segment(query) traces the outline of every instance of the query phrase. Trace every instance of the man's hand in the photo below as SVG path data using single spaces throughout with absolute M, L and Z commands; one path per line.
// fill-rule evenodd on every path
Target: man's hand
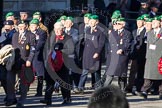
M 26 61 L 26 67 L 30 67 L 31 66 L 31 62 L 30 61 Z
M 123 51 L 121 50 L 123 49 L 119 49 L 117 52 L 118 56 L 120 53 L 121 55 Z
M 96 59 L 99 55 L 100 54 L 96 53 L 93 55 L 93 59 Z

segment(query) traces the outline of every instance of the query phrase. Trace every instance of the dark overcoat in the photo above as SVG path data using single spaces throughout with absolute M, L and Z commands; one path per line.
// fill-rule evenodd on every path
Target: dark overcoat
M 129 56 L 128 58 L 130 51 L 131 47 L 131 43 L 132 37 L 131 33 L 125 29 L 118 35 L 117 31 L 114 31 L 114 30 L 110 33 L 109 37 L 109 41 L 107 57 L 107 69 L 106 74 L 112 76 L 126 77 L 127 76 L 128 64 Z M 119 55 L 118 53 L 117 55 L 117 50 L 118 50 L 121 49 L 123 50 L 123 53 Z
M 88 28 L 84 37 L 84 44 L 83 59 L 83 69 L 93 70 L 97 70 L 99 69 L 100 59 L 101 52 L 105 43 L 105 35 L 100 29 L 97 25 L 95 29 L 95 31 L 94 29 L 91 33 L 91 28 Z M 99 55 L 99 57 L 95 59 L 94 60 L 93 55 L 96 53 L 100 54 Z
M 36 47 L 35 54 L 33 60 L 33 66 L 37 74 L 37 76 L 44 76 L 44 71 L 45 71 L 44 67 L 43 54 L 43 50 L 47 37 L 47 32 L 44 31 L 39 28 L 39 29 L 36 30 L 36 42 L 35 49 Z

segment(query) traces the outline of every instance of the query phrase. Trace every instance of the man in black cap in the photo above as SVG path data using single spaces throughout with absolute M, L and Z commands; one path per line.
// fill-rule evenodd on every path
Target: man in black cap
M 24 22 L 25 21 L 20 21 L 18 25 L 18 27 L 19 31 L 15 33 L 12 39 L 12 45 L 15 51 L 15 62 L 12 68 L 12 70 L 7 73 L 7 97 L 6 106 L 10 106 L 17 103 L 17 107 L 23 107 L 23 105 L 26 99 L 28 89 L 28 85 L 23 83 L 22 72 L 22 67 L 31 67 L 31 63 L 34 56 L 35 46 L 34 48 L 35 42 L 35 35 L 28 31 Z M 21 91 L 19 100 L 17 101 L 15 93 L 15 88 L 14 90 L 15 84 L 15 77 L 18 72 L 20 79 L 20 87 Z
M 9 20 L 4 22 L 4 27 L 5 31 L 1 34 L 0 39 L 0 48 L 1 48 L 6 45 L 9 44 L 11 44 L 12 37 L 13 35 L 16 31 L 13 26 L 14 24 L 12 20 Z M 3 87 L 6 94 L 7 94 L 7 87 L 6 89 L 7 85 L 7 79 L 6 81 L 7 77 L 7 71 L 4 65 L 0 65 L 0 78 L 1 84 Z M 6 101 L 6 98 L 3 100 Z

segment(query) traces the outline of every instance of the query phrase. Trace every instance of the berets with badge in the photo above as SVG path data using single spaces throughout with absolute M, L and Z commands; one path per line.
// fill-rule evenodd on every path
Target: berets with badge
M 12 16 L 14 16 L 14 13 L 12 12 L 8 12 L 5 17 L 6 18 Z
M 157 16 L 152 19 L 153 20 L 161 21 L 161 19 Z
M 14 25 L 14 22 L 12 20 L 8 20 L 4 22 L 4 25 Z
M 64 15 L 59 18 L 61 20 L 66 20 L 67 17 Z
M 30 24 L 34 24 L 39 25 L 39 20 L 37 19 L 32 19 L 30 22 Z
M 119 10 L 115 10 L 112 15 L 111 19 L 117 19 L 121 17 L 122 16 L 120 11 Z
M 66 20 L 69 20 L 73 22 L 74 18 L 72 17 L 67 17 Z
M 99 19 L 98 15 L 92 15 L 91 14 L 90 19 L 98 20 Z
M 152 18 L 148 18 L 145 22 L 152 22 Z
M 162 15 L 159 16 L 159 17 L 161 20 L 162 22 Z
M 41 16 L 41 13 L 40 12 L 36 12 L 32 15 L 35 16 L 33 15 L 37 15 Z
M 91 18 L 89 17 L 93 14 L 88 13 L 83 16 L 89 18 Z
M 139 17 L 141 17 L 145 20 L 148 20 L 146 19 L 150 18 L 149 14 L 144 14 Z
M 143 17 L 139 17 L 135 20 L 142 20 L 143 22 L 144 18 Z
M 121 17 L 122 18 L 118 18 L 117 21 L 118 22 L 125 22 L 125 18 Z

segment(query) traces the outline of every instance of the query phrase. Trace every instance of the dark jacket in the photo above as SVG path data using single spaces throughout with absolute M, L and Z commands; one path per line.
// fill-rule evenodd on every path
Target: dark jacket
M 131 47 L 131 43 L 132 37 L 130 32 L 125 29 L 118 35 L 117 31 L 114 31 L 114 30 L 110 33 L 109 37 L 109 41 L 107 57 L 107 69 L 106 74 L 112 76 L 116 76 L 125 77 L 127 76 L 128 62 L 129 59 L 128 58 L 130 51 Z M 123 50 L 123 53 L 119 55 L 117 54 L 117 50 L 118 50 L 121 49 Z
M 43 76 L 44 74 L 44 70 L 45 72 L 44 68 L 43 55 L 43 50 L 47 37 L 47 32 L 46 32 L 39 28 L 39 29 L 36 30 L 36 35 L 35 33 L 36 37 L 36 42 L 35 49 L 36 47 L 35 54 L 35 55 L 33 59 L 33 66 L 38 76 Z
M 22 64 L 26 64 L 25 63 L 27 60 L 31 62 L 32 62 L 34 56 L 35 50 L 35 35 L 32 33 L 28 31 L 26 31 L 24 36 L 24 40 L 23 38 L 22 43 L 20 43 L 18 42 L 19 38 L 19 32 L 16 32 L 13 36 L 12 40 L 12 44 L 15 50 L 15 65 L 20 65 L 15 67 L 17 68 L 21 68 Z

